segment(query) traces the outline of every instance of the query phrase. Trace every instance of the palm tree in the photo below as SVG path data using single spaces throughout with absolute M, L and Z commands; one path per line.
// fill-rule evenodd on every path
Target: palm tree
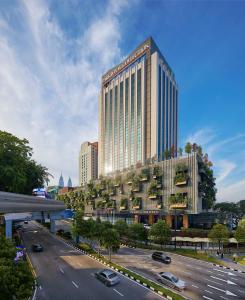
M 189 158 L 190 153 L 191 155 L 192 146 L 190 142 L 186 142 L 188 143 L 185 145 L 185 151 Z
M 178 150 L 178 155 L 181 157 L 183 154 L 183 150 L 180 146 Z

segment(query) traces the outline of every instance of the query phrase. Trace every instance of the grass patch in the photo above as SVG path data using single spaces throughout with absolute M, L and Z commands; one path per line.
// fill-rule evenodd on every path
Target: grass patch
M 127 269 L 123 268 L 123 267 L 112 262 L 111 262 L 103 256 L 99 255 L 94 249 L 92 249 L 90 245 L 85 243 L 76 244 L 77 247 L 86 252 L 101 260 L 105 263 L 110 265 L 110 267 L 114 267 L 114 269 L 118 269 L 118 271 L 121 271 L 128 274 L 129 278 L 131 276 L 143 283 L 154 288 L 156 292 L 159 291 L 164 295 L 162 296 L 168 296 L 172 297 L 173 300 L 184 300 L 185 298 L 180 295 L 173 292 L 156 283 L 141 276 Z
M 245 256 L 239 256 L 237 260 L 237 264 L 238 263 L 242 265 L 245 266 Z

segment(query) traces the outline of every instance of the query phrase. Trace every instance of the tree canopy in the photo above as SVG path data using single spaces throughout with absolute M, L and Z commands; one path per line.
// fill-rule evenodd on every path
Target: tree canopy
M 22 300 L 28 299 L 31 295 L 34 282 L 32 275 L 28 267 L 26 262 L 20 260 L 17 262 L 13 262 L 16 254 L 16 250 L 12 242 L 6 239 L 4 236 L 0 235 L 0 284 L 0 291 L 1 299 L 10 300 L 15 299 Z
M 222 224 L 218 224 L 214 225 L 208 235 L 208 236 L 214 243 L 218 243 L 219 249 L 220 250 L 221 245 L 228 242 L 229 236 L 229 232 L 226 226 Z
M 158 219 L 157 223 L 153 224 L 150 231 L 150 235 L 153 239 L 154 241 L 159 242 L 162 248 L 162 245 L 168 243 L 171 239 L 171 232 L 170 228 L 166 222 L 162 220 Z
M 47 172 L 47 168 L 37 163 L 32 159 L 33 149 L 29 145 L 28 139 L 21 139 L 9 133 L 4 131 L 0 131 L 0 190 L 2 191 L 19 193 L 26 194 L 31 194 L 33 189 L 37 187 L 43 187 L 44 183 L 48 182 L 48 178 L 50 174 Z

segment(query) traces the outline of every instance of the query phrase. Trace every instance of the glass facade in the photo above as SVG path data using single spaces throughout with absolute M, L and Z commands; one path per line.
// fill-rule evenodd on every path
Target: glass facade
M 124 141 L 123 143 L 124 135 L 124 93 L 123 89 L 124 87 L 124 83 L 122 82 L 120 82 L 120 104 L 119 121 L 119 168 L 121 171 L 124 167 L 124 150 L 123 152 L 124 146 Z
M 114 91 L 114 164 L 113 169 L 118 169 L 118 154 L 117 150 L 118 146 L 118 86 L 115 86 Z
M 139 161 L 142 161 L 142 108 L 141 89 L 141 70 L 140 68 L 137 72 L 137 159 L 135 160 Z
M 129 165 L 129 153 L 128 149 L 129 145 L 129 78 L 126 78 L 125 85 L 125 167 L 127 168 Z
M 133 165 L 135 162 L 135 141 L 135 74 L 132 74 L 131 77 L 131 110 L 130 135 L 130 165 Z
M 162 144 L 161 139 L 162 141 L 162 132 L 161 128 L 162 118 L 161 110 L 162 104 L 162 74 L 161 67 L 159 64 L 158 69 L 158 119 L 157 130 L 158 132 L 157 137 L 157 156 L 159 160 L 161 157 L 162 149 L 161 149 Z

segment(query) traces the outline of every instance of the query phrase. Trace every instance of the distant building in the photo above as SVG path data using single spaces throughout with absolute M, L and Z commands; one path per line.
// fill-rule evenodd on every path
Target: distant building
M 60 189 L 59 188 L 58 195 L 60 195 L 65 194 L 69 192 L 74 190 L 76 188 L 70 187 L 64 187 Z
M 67 185 L 67 187 L 72 187 L 72 182 L 70 177 L 69 177 Z
M 80 152 L 79 155 L 79 185 L 83 185 L 87 183 L 91 180 L 97 179 L 98 177 L 98 142 L 91 143 L 89 142 L 84 142 L 81 146 Z
M 151 37 L 138 46 L 126 59 L 102 76 L 101 92 L 99 102 L 99 175 L 106 175 L 113 172 L 134 166 L 139 162 L 143 164 L 153 157 L 157 157 L 159 161 L 164 159 L 164 152 L 171 151 L 176 157 L 178 134 L 178 88 L 173 71 Z
M 58 187 L 59 186 L 61 188 L 65 187 L 64 186 L 64 180 L 62 174 L 62 172 L 59 179 Z

